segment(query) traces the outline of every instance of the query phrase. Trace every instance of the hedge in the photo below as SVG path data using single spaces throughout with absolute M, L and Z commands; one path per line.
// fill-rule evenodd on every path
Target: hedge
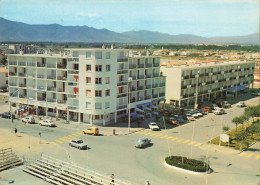
M 197 160 L 193 159 L 190 159 L 186 157 L 176 156 L 169 156 L 165 158 L 166 163 L 170 165 L 178 167 L 184 169 L 196 172 L 205 172 L 210 169 L 210 166 L 202 161 Z M 182 160 L 183 158 L 183 162 L 182 164 Z

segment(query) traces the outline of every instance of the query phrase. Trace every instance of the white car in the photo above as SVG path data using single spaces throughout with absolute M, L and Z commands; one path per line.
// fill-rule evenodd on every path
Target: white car
M 221 108 L 219 108 L 215 110 L 212 112 L 216 115 L 221 115 L 225 113 L 225 110 Z
M 241 101 L 237 103 L 237 107 L 245 107 L 246 106 L 245 102 Z
M 39 124 L 41 126 L 55 127 L 56 126 L 54 122 L 51 120 L 42 120 L 44 121 L 40 121 Z
M 156 124 L 158 123 L 152 122 L 149 124 L 148 123 L 149 128 L 153 131 L 156 130 L 160 130 L 159 126 Z
M 30 116 L 26 116 L 28 117 L 21 118 L 21 121 L 25 123 L 34 124 L 35 122 L 35 121 L 34 117 Z

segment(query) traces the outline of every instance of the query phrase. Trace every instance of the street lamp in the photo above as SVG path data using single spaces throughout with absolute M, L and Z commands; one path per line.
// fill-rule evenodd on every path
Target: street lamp
M 130 134 L 130 106 L 131 108 L 130 103 L 130 87 L 131 89 L 130 84 L 132 80 L 132 77 L 128 77 L 128 91 L 129 95 L 128 98 L 129 102 L 128 100 L 128 106 L 129 110 L 128 111 L 129 115 L 129 119 L 128 122 L 129 120 L 128 125 L 128 131 Z
M 194 110 L 197 109 L 198 106 L 197 103 L 198 89 L 198 83 L 199 75 L 200 71 L 198 69 L 197 73 L 197 77 L 196 86 L 196 96 L 195 101 Z
M 9 100 L 9 110 L 11 117 L 11 132 L 13 131 L 12 127 L 13 129 L 13 121 L 12 108 L 11 110 L 12 103 L 11 99 L 12 95 L 19 91 L 19 89 L 16 90 L 16 91 L 11 94 L 10 93 Z

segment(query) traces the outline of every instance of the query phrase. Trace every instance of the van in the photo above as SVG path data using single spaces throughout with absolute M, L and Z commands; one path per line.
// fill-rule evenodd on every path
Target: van
M 98 135 L 99 135 L 99 128 L 97 127 L 90 127 L 81 131 L 83 132 L 81 133 L 85 134 Z
M 34 117 L 30 116 L 28 116 L 26 117 L 21 119 L 22 122 L 27 123 L 34 124 L 35 122 L 35 121 Z

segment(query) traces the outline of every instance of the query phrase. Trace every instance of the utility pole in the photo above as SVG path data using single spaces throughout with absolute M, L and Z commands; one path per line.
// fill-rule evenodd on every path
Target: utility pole
M 128 90 L 129 94 L 128 98 L 129 102 L 128 100 L 128 106 L 129 110 L 128 111 L 129 117 L 128 122 L 129 120 L 128 125 L 128 131 L 130 134 L 130 120 L 131 122 L 130 117 L 131 117 L 130 114 L 130 106 L 131 108 L 130 103 L 130 87 L 131 89 L 130 84 L 132 80 L 132 77 L 129 77 L 128 80 Z

